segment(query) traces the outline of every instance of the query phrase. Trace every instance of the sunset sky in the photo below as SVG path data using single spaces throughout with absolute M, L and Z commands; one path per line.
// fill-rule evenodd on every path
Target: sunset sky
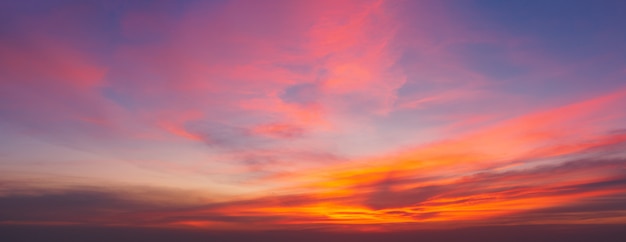
M 138 1 L 0 0 L 0 225 L 76 226 L 190 229 L 217 231 L 306 231 L 397 232 L 421 229 L 462 229 L 475 226 L 578 225 L 626 226 L 626 1 L 531 0 L 527 1 L 478 0 L 236 0 Z

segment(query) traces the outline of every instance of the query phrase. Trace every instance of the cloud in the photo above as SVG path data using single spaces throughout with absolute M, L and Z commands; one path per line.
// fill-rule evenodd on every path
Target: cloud
M 127 188 L 74 187 L 55 190 L 42 191 L 37 189 L 22 188 L 21 191 L 5 192 L 0 197 L 0 204 L 5 208 L 1 213 L 2 223 L 30 223 L 34 224 L 59 223 L 94 225 L 111 225 L 122 222 L 126 224 L 143 223 L 143 218 L 133 217 L 133 213 L 153 211 L 162 211 L 187 205 L 177 203 L 173 198 L 169 202 L 166 196 L 174 195 L 178 192 L 149 189 L 132 191 Z M 148 192 L 150 194 L 142 194 Z
M 179 203 L 175 199 L 169 202 L 159 202 L 155 198 L 167 197 L 173 194 L 177 197 L 194 195 L 155 190 L 149 190 L 147 198 L 141 190 L 88 188 L 59 190 L 55 192 L 35 192 L 5 193 L 0 199 L 0 203 L 5 209 L 3 213 L 4 223 L 11 222 L 35 223 L 40 222 L 59 222 L 103 225 L 121 223 L 131 225 L 188 226 L 205 226 L 231 229 L 262 223 L 264 228 L 286 225 L 308 224 L 361 223 L 369 221 L 374 224 L 384 222 L 423 223 L 439 221 L 472 221 L 482 217 L 480 224 L 496 224 L 503 222 L 514 224 L 547 223 L 551 221 L 591 223 L 593 218 L 608 222 L 613 218 L 619 218 L 624 210 L 622 205 L 625 190 L 621 189 L 626 182 L 624 167 L 626 163 L 623 159 L 603 160 L 574 160 L 558 165 L 545 165 L 525 170 L 501 172 L 493 171 L 458 177 L 450 181 L 446 178 L 433 178 L 417 181 L 409 177 L 389 178 L 374 184 L 363 184 L 356 187 L 344 187 L 340 189 L 353 189 L 351 195 L 312 192 L 296 195 L 269 195 L 250 199 L 219 202 L 208 202 Z M 435 182 L 441 185 L 420 185 Z M 603 214 L 589 217 L 592 213 Z
M 73 223 L 95 225 L 194 227 L 217 229 L 275 229 L 284 227 L 302 229 L 389 229 L 472 224 L 578 223 L 623 223 L 623 208 L 617 204 L 623 199 L 625 134 L 623 128 L 626 90 L 618 87 L 624 75 L 612 73 L 623 63 L 610 58 L 606 65 L 591 64 L 547 54 L 535 42 L 540 36 L 525 38 L 489 27 L 482 22 L 490 16 L 466 12 L 477 7 L 466 2 L 459 6 L 437 1 L 403 2 L 370 0 L 308 1 L 203 1 L 128 3 L 77 3 L 62 1 L 38 4 L 1 3 L 7 16 L 0 34 L 0 126 L 11 135 L 3 141 L 18 149 L 3 149 L 2 173 L 31 172 L 45 183 L 62 174 L 149 183 L 157 187 L 188 186 L 211 190 L 221 201 L 178 201 L 195 194 L 190 192 L 94 187 L 78 188 L 65 184 L 63 189 L 3 194 L 0 198 L 4 223 Z M 36 143 L 40 139 L 53 145 Z

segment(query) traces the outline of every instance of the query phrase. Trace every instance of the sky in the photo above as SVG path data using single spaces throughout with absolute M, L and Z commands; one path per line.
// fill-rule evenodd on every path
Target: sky
M 626 226 L 626 37 L 626 1 L 617 1 L 377 0 L 227 0 L 135 1 L 9 0 L 0 2 L 0 226 L 70 226 L 185 229 L 209 231 L 246 231 L 401 232 L 429 229 L 462 229 L 479 226 L 513 225 Z

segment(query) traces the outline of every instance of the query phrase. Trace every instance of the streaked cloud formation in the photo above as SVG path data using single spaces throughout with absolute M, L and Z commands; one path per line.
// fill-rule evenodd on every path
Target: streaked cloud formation
M 626 224 L 626 64 L 624 2 L 538 1 L 507 3 L 496 1 L 393 1 L 389 0 L 291 1 L 89 1 L 29 1 L 0 2 L 0 138 L 0 224 L 35 224 L 194 227 L 218 230 L 250 230 L 299 229 L 388 231 L 421 228 L 452 228 L 481 225 L 576 224 Z

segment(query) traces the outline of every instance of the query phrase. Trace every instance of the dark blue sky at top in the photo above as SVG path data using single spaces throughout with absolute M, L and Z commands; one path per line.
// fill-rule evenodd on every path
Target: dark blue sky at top
M 525 66 L 513 63 L 506 57 L 509 46 L 479 43 L 465 46 L 457 51 L 468 60 L 474 60 L 472 67 L 479 72 L 486 73 L 497 79 L 502 79 L 502 86 L 514 93 L 524 93 L 545 96 L 561 92 L 581 93 L 588 92 L 600 92 L 608 87 L 616 88 L 623 84 L 623 67 L 626 63 L 626 1 L 613 1 L 609 0 L 595 1 L 574 0 L 530 1 L 513 1 L 478 0 L 468 2 L 458 7 L 467 17 L 481 20 L 481 24 L 470 26 L 478 30 L 497 32 L 520 41 L 519 50 L 531 53 L 538 53 L 549 62 L 562 64 L 566 68 L 563 75 L 547 77 L 532 76 L 528 79 L 508 79 L 529 73 Z

